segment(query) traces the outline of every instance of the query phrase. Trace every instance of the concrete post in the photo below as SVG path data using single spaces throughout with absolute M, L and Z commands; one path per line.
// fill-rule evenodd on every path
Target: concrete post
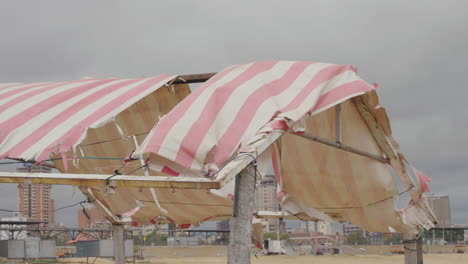
M 415 236 L 405 237 L 404 235 L 404 242 L 403 240 L 404 250 L 404 254 L 405 264 L 423 264 L 422 244 L 422 240 L 421 238 L 417 239 Z
M 124 225 L 121 225 L 113 224 L 113 231 L 114 251 L 114 258 L 115 264 L 125 264 L 125 251 L 124 238 L 124 234 L 125 230 L 124 229 Z
M 251 264 L 251 247 L 252 219 L 254 198 L 255 178 L 255 171 L 253 166 L 249 165 L 236 176 L 233 215 L 230 222 L 230 237 L 228 251 L 228 264 Z

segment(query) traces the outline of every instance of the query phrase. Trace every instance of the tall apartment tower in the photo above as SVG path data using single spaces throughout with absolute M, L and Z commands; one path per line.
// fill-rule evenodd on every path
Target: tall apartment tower
M 43 226 L 51 225 L 55 222 L 54 201 L 51 197 L 51 185 L 31 184 L 18 184 L 19 196 L 19 203 L 18 207 L 23 216 L 31 220 L 46 222 Z M 16 169 L 17 172 L 28 173 L 50 173 L 51 169 L 47 167 L 32 165 L 34 166 L 24 166 Z
M 255 208 L 259 211 L 278 211 L 278 203 L 276 199 L 276 191 L 277 187 L 276 180 L 274 175 L 266 175 L 262 181 L 259 186 L 257 186 L 255 198 Z
M 429 196 L 425 196 L 425 198 L 428 204 L 432 209 L 438 221 L 436 227 L 441 228 L 446 227 L 450 227 L 451 223 L 451 218 L 450 203 L 449 198 L 448 196 L 432 195 L 427 195 Z
M 274 212 L 279 211 L 279 206 L 276 197 L 277 183 L 274 175 L 265 175 L 262 181 L 256 190 L 255 197 L 255 207 L 256 211 L 272 211 Z M 264 227 L 264 232 L 276 232 L 278 222 L 274 219 L 270 219 L 266 221 L 268 221 L 268 225 Z

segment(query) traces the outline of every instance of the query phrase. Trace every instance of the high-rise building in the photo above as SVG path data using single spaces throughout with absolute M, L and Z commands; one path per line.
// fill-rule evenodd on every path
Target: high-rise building
M 450 201 L 448 196 L 432 195 L 427 195 L 429 196 L 425 196 L 425 198 L 428 204 L 432 209 L 438 221 L 436 227 L 440 228 L 445 227 L 450 227 L 451 223 Z
M 270 211 L 275 212 L 280 210 L 278 202 L 276 198 L 277 184 L 276 180 L 274 175 L 265 175 L 265 176 L 259 185 L 257 186 L 255 196 L 255 203 L 254 201 L 256 211 Z M 264 232 L 276 232 L 279 221 L 275 219 L 268 219 L 268 225 L 265 225 Z M 280 225 L 280 229 L 283 229 L 284 225 L 284 221 L 281 227 Z
M 21 214 L 31 220 L 46 222 L 42 225 L 53 225 L 55 221 L 54 201 L 51 197 L 51 185 L 31 184 L 18 184 L 19 196 L 19 203 L 18 207 Z M 30 165 L 32 166 L 24 166 L 16 169 L 17 172 L 28 173 L 50 173 L 51 169 L 47 167 Z
M 255 199 L 255 208 L 259 211 L 278 211 L 278 203 L 276 197 L 276 193 L 277 185 L 276 180 L 274 175 L 266 175 L 259 185 L 256 190 Z
M 103 213 L 100 212 L 97 208 L 93 207 L 89 207 L 85 208 L 85 212 L 84 213 L 83 208 L 79 208 L 78 211 L 78 228 L 92 228 L 101 227 L 108 224 L 106 224 L 107 220 Z

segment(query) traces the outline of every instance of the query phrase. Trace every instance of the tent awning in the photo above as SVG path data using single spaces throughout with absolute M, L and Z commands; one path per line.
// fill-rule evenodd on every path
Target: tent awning
M 411 177 L 405 159 L 392 135 L 385 109 L 379 105 L 375 87 L 360 79 L 353 66 L 294 61 L 267 61 L 232 66 L 215 75 L 192 93 L 185 82 L 169 75 L 140 79 L 85 79 L 71 82 L 55 83 L 14 84 L 0 86 L 0 156 L 39 161 L 51 159 L 60 171 L 78 174 L 143 174 L 147 177 L 162 175 L 182 177 L 199 177 L 220 183 L 220 190 L 193 189 L 149 188 L 143 184 L 139 187 L 83 184 L 80 189 L 111 217 L 129 219 L 140 224 L 160 221 L 170 221 L 178 224 L 195 223 L 209 219 L 230 218 L 234 190 L 232 176 L 255 159 L 261 175 L 272 163 L 278 184 L 277 197 L 290 216 L 306 215 L 313 219 L 349 221 L 373 231 L 397 230 L 401 232 L 416 232 L 418 228 L 431 226 L 434 219 L 430 210 L 420 198 L 423 189 L 418 177 Z M 391 171 L 397 175 L 412 198 L 411 205 L 403 211 L 394 209 L 394 201 L 400 194 Z M 305 139 L 317 137 L 333 143 L 326 145 Z M 358 150 L 351 153 L 345 149 Z

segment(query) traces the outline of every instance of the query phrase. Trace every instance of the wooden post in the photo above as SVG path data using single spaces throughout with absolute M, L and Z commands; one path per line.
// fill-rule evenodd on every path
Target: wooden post
M 252 225 L 253 209 L 255 180 L 255 171 L 253 166 L 249 165 L 235 177 L 235 187 L 233 215 L 230 222 L 230 237 L 228 251 L 228 264 L 251 264 L 251 241 Z
M 404 247 L 404 256 L 405 264 L 423 264 L 422 243 L 422 239 L 420 238 L 418 239 L 413 236 L 407 238 L 406 239 L 404 235 L 404 239 L 403 243 Z
M 124 225 L 121 225 L 113 224 L 113 231 L 114 251 L 114 258 L 115 264 L 125 264 L 125 255 L 124 234 Z
M 423 243 L 422 238 L 418 238 L 420 239 L 417 239 L 416 243 L 417 255 L 418 260 L 417 260 L 418 262 L 416 263 L 421 264 L 423 264 Z

